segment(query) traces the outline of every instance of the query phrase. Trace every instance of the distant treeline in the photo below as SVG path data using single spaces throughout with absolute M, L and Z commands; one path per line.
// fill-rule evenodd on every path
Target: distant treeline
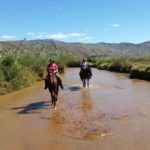
M 134 57 L 136 56 L 128 57 L 119 56 L 107 57 L 99 58 L 94 62 L 96 62 L 95 65 L 98 69 L 113 71 L 118 72 L 128 73 L 130 74 L 130 78 L 136 78 L 150 81 L 150 55 L 146 55 L 148 56 Z

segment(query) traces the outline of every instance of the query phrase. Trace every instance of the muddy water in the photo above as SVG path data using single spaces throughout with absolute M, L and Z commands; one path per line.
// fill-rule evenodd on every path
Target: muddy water
M 59 99 L 57 105 L 57 109 L 53 109 L 51 105 L 50 98 L 48 91 L 43 90 L 43 82 L 39 82 L 32 87 L 4 96 L 0 96 L 0 150 L 63 150 L 126 150 L 150 150 L 150 82 L 139 80 L 130 80 L 126 74 L 114 73 L 93 69 L 93 77 L 90 81 L 90 88 L 83 88 L 78 75 L 79 68 L 68 68 L 63 76 L 62 76 L 65 89 L 59 91 Z

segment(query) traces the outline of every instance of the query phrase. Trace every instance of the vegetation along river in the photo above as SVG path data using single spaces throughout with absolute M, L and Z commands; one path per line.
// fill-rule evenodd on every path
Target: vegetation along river
M 64 90 L 60 89 L 56 110 L 51 106 L 50 95 L 48 91 L 43 89 L 44 85 L 44 82 L 39 82 L 31 87 L 4 96 L 0 96 L 0 149 L 3 150 L 76 150 L 149 150 L 150 148 L 150 82 L 135 79 L 133 80 L 129 79 L 127 74 L 118 73 L 114 73 L 106 71 L 102 71 L 92 68 L 93 76 L 90 82 L 90 88 L 83 88 L 78 73 L 80 68 L 67 68 L 64 74 L 61 76 L 64 84 Z

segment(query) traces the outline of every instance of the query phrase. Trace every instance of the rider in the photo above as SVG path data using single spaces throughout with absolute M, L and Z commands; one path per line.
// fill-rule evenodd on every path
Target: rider
M 90 78 L 92 75 L 91 68 L 89 66 L 87 60 L 87 58 L 83 57 L 81 64 L 80 62 L 80 67 L 81 71 L 80 69 L 80 75 L 81 75 L 83 71 L 88 70 Z
M 88 63 L 86 58 L 84 57 L 83 56 L 82 62 L 80 64 L 81 71 L 83 71 L 88 68 Z
M 56 74 L 57 80 L 62 90 L 64 88 L 62 84 L 62 80 L 61 79 L 57 74 L 58 70 L 58 66 L 57 65 L 54 61 L 55 60 L 50 59 L 49 62 L 48 66 L 47 64 L 47 69 L 48 75 L 46 77 L 45 81 L 45 85 L 44 89 L 47 89 L 47 83 L 48 77 L 50 72 L 54 72 Z

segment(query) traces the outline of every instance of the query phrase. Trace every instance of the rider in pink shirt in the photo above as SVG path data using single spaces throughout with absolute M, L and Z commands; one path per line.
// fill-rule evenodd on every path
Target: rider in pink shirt
M 58 68 L 57 63 L 56 65 L 52 59 L 50 59 L 49 62 L 50 62 L 47 67 L 47 70 L 48 74 L 45 80 L 45 88 L 43 89 L 47 89 L 47 81 L 49 73 L 54 72 L 56 74 L 59 85 L 60 85 L 61 89 L 65 88 L 63 87 L 61 79 L 56 73 L 58 72 Z
M 52 72 L 57 73 L 58 71 L 58 66 L 54 63 L 50 64 L 47 66 L 47 68 L 48 72 Z

